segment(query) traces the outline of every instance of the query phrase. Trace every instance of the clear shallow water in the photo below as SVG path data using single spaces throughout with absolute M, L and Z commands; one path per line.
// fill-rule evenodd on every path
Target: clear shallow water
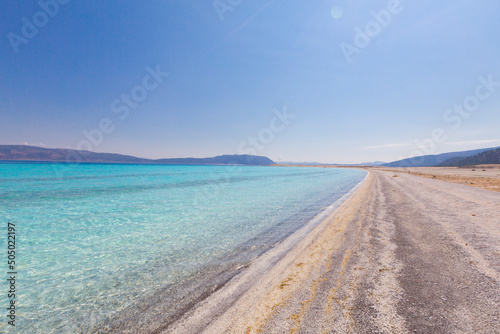
M 168 317 L 172 318 L 201 296 L 209 293 L 250 261 L 302 226 L 324 208 L 340 198 L 365 177 L 365 171 L 320 168 L 210 166 L 107 165 L 0 164 L 0 211 L 3 227 L 10 221 L 17 226 L 17 312 L 16 331 L 33 333 L 92 332 L 107 327 L 111 329 L 128 328 L 127 323 L 161 324 Z M 6 226 L 0 234 L 1 247 L 6 249 Z M 1 332 L 11 330 L 2 314 Z M 1 292 L 1 308 L 8 304 L 7 295 Z M 8 270 L 4 264 L 4 276 Z

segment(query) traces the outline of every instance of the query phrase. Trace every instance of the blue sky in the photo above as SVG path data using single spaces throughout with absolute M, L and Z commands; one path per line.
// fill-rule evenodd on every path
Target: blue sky
M 153 1 L 112 0 L 97 2 L 43 0 L 39 2 L 6 0 L 0 4 L 0 144 L 28 144 L 47 147 L 82 148 L 100 152 L 113 152 L 151 158 L 254 153 L 267 156 L 276 161 L 316 161 L 330 163 L 353 163 L 377 160 L 390 161 L 415 155 L 500 146 L 500 39 L 499 2 L 495 0 L 345 1 L 265 0 Z

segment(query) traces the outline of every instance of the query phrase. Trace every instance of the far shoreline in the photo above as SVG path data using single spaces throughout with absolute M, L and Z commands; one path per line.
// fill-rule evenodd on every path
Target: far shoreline
M 387 171 L 396 173 L 405 173 L 423 177 L 447 182 L 467 185 L 493 191 L 500 192 L 500 164 L 477 165 L 461 167 L 395 167 L 375 166 L 361 165 L 359 166 L 345 165 L 285 165 L 276 164 L 277 167 L 306 167 L 329 168 L 358 169 L 380 171 Z

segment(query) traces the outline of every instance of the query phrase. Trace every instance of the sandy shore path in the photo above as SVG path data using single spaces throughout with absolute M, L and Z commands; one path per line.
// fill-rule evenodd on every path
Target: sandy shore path
M 373 171 L 354 194 L 302 240 L 284 257 L 267 266 L 257 261 L 242 274 L 201 303 L 177 322 L 165 330 L 166 333 L 500 333 L 500 194 L 492 191 L 394 172 Z

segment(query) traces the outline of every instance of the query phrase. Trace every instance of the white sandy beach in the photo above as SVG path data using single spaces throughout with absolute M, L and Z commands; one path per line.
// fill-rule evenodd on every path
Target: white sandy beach
M 353 194 L 302 239 L 294 242 L 295 234 L 254 262 L 248 269 L 203 301 L 163 332 L 167 333 L 491 333 L 500 332 L 500 220 L 500 193 L 400 172 L 375 170 L 371 173 Z M 282 256 L 287 246 L 291 249 Z

